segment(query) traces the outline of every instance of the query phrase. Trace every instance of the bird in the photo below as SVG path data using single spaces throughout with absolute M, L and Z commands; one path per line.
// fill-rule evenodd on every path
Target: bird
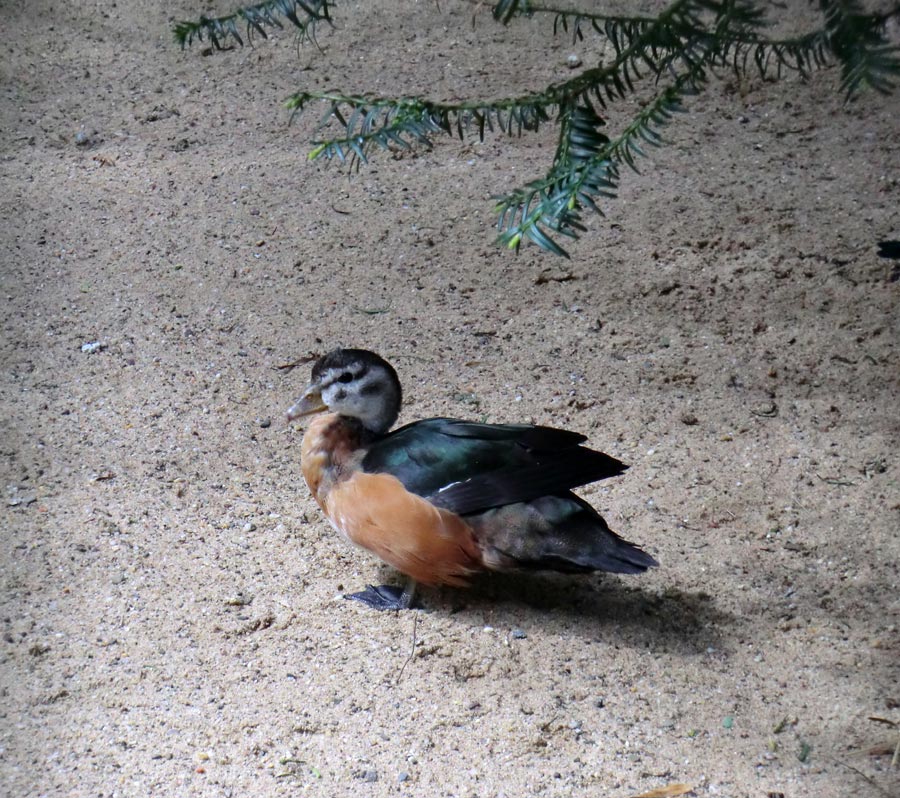
M 628 467 L 611 456 L 584 446 L 587 438 L 580 433 L 530 424 L 493 424 L 438 417 L 413 422 L 391 431 L 401 411 L 402 389 L 396 369 L 379 355 L 364 349 L 337 348 L 316 360 L 309 384 L 287 413 L 289 422 L 312 414 L 301 442 L 301 472 L 315 500 L 336 531 L 405 575 L 405 586 L 379 585 L 346 596 L 378 610 L 402 610 L 413 606 L 417 585 L 467 587 L 476 574 L 487 571 L 554 571 L 573 574 L 600 571 L 635 575 L 659 564 L 650 554 L 611 531 L 601 515 L 571 489 L 622 474 Z

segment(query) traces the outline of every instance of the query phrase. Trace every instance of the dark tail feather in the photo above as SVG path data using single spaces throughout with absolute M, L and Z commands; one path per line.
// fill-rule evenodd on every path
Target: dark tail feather
M 599 546 L 595 544 L 588 557 L 581 560 L 585 566 L 584 570 L 591 571 L 597 570 L 615 573 L 628 574 L 636 574 L 643 573 L 649 568 L 658 566 L 658 562 L 650 555 L 636 545 L 629 542 L 608 530 L 607 535 L 597 536 L 604 539 Z M 555 567 L 546 565 L 554 570 L 565 570 L 565 567 Z
M 532 501 L 499 508 L 468 519 L 485 554 L 485 564 L 498 570 L 516 569 L 551 570 L 570 573 L 601 571 L 635 575 L 659 564 L 653 557 L 611 531 L 604 520 L 588 503 L 572 494 L 558 496 L 546 496 Z

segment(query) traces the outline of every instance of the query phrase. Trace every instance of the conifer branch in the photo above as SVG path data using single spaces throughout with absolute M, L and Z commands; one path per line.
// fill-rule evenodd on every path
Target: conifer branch
M 228 49 L 222 45 L 232 40 L 242 47 L 244 43 L 238 29 L 240 22 L 246 23 L 246 36 L 251 43 L 253 31 L 267 39 L 266 27 L 284 29 L 280 18 L 284 18 L 294 25 L 302 36 L 314 41 L 315 25 L 322 20 L 331 23 L 330 10 L 330 0 L 266 0 L 255 5 L 244 7 L 228 15 L 214 18 L 201 17 L 198 21 L 182 21 L 175 24 L 173 31 L 176 42 L 183 48 L 192 45 L 195 39 L 199 41 L 209 40 L 217 50 Z
M 870 15 L 865 12 L 858 0 L 819 0 L 825 20 L 825 31 L 828 41 L 828 47 L 840 63 L 842 79 L 841 86 L 849 100 L 864 84 L 885 95 L 892 91 L 900 74 L 900 48 L 887 42 L 884 32 L 886 20 L 892 16 L 900 16 L 900 5 L 895 6 L 890 13 L 882 15 Z
M 662 56 L 659 62 L 644 59 L 659 79 L 663 63 L 676 77 L 672 84 L 658 94 L 615 139 L 610 139 L 598 129 L 605 124 L 590 105 L 590 96 L 582 91 L 571 105 L 560 105 L 561 134 L 554 164 L 548 176 L 502 198 L 497 205 L 499 234 L 498 242 L 516 250 L 525 238 L 558 255 L 569 256 L 552 236 L 558 234 L 574 238 L 584 229 L 580 213 L 583 206 L 602 215 L 594 197 L 615 197 L 622 163 L 636 170 L 635 157 L 644 155 L 642 143 L 658 146 L 663 140 L 657 130 L 680 110 L 682 96 L 697 93 L 706 80 L 709 67 L 722 59 L 721 37 L 701 36 L 699 41 L 679 38 L 686 32 L 684 11 L 691 6 L 691 0 L 685 0 L 684 4 L 670 6 L 671 16 L 660 18 L 643 32 L 642 37 L 620 52 L 609 74 L 618 75 L 620 66 L 633 63 L 633 51 L 644 52 L 644 39 L 657 39 L 660 30 L 679 41 L 672 51 L 678 53 L 681 71 L 676 70 L 674 57 Z M 732 23 L 741 27 L 750 23 L 738 3 L 724 3 L 716 25 L 717 30 L 724 30 Z M 614 81 L 614 91 L 606 91 L 610 98 L 626 94 L 619 80 Z M 624 82 L 633 90 L 629 73 L 623 70 Z
M 476 135 L 483 141 L 488 132 L 522 135 L 553 121 L 558 127 L 557 148 L 547 174 L 498 199 L 498 241 L 516 250 L 524 239 L 558 255 L 568 255 L 558 242 L 559 237 L 577 238 L 584 230 L 583 211 L 602 214 L 598 201 L 615 197 L 623 165 L 635 170 L 646 147 L 663 144 L 661 129 L 681 109 L 686 98 L 703 92 L 710 75 L 726 68 L 741 78 L 755 69 L 762 77 L 774 69 L 779 78 L 786 69 L 803 75 L 838 63 L 842 89 L 849 99 L 866 85 L 886 94 L 894 89 L 900 76 L 898 48 L 886 39 L 885 26 L 889 18 L 900 15 L 900 3 L 885 13 L 866 14 L 859 0 L 818 0 L 825 22 L 819 30 L 777 40 L 764 35 L 765 20 L 761 0 L 671 0 L 658 16 L 623 16 L 564 9 L 527 0 L 497 0 L 492 16 L 506 24 L 516 15 L 553 15 L 553 32 L 566 31 L 579 41 L 590 31 L 609 40 L 613 54 L 607 61 L 542 90 L 497 100 L 476 99 L 462 102 L 440 102 L 421 97 L 351 95 L 333 91 L 299 91 L 286 101 L 292 118 L 318 101 L 326 105 L 309 158 L 337 159 L 358 168 L 377 149 L 431 148 L 436 137 Z M 331 0 L 268 0 L 219 18 L 177 23 L 174 36 L 183 47 L 207 39 L 219 50 L 231 40 L 244 44 L 237 26 L 246 22 L 247 37 L 289 21 L 311 40 L 317 22 L 330 21 Z M 653 93 L 639 112 L 627 119 L 618 134 L 606 134 L 604 115 L 609 106 L 650 84 Z M 336 124 L 338 135 L 325 134 Z
M 699 62 L 693 70 L 683 75 L 645 107 L 617 137 L 611 139 L 598 130 L 605 123 L 590 106 L 580 104 L 564 116 L 556 159 L 549 175 L 499 199 L 497 206 L 499 235 L 498 242 L 510 248 L 519 248 L 523 237 L 556 254 L 569 256 L 552 238 L 553 233 L 575 238 L 585 229 L 581 219 L 581 209 L 585 207 L 602 216 L 595 198 L 615 199 L 622 163 L 637 171 L 636 156 L 644 157 L 643 144 L 659 146 L 664 142 L 658 130 L 682 109 L 681 96 L 695 92 L 706 72 Z
M 785 69 L 798 72 L 805 76 L 813 69 L 823 69 L 838 60 L 842 63 L 843 88 L 851 97 L 864 84 L 883 92 L 891 90 L 895 84 L 892 79 L 898 72 L 897 48 L 888 44 L 884 36 L 885 23 L 893 16 L 900 16 L 900 5 L 885 13 L 866 13 L 857 0 L 819 0 L 826 22 L 825 28 L 785 39 L 770 39 L 753 30 L 765 25 L 762 9 L 746 3 L 747 24 L 742 28 L 732 26 L 723 42 L 723 56 L 730 54 L 735 73 L 745 74 L 749 63 L 755 64 L 762 78 L 774 63 L 779 79 Z M 617 56 L 632 42 L 644 34 L 657 18 L 644 16 L 623 16 L 571 10 L 543 4 L 527 3 L 520 8 L 510 9 L 507 4 L 501 3 L 507 19 L 516 14 L 553 15 L 553 34 L 571 31 L 573 42 L 584 40 L 587 28 L 610 41 Z M 693 35 L 701 39 L 713 35 L 699 22 Z M 709 8 L 716 4 L 699 2 L 692 5 L 697 9 Z
M 482 141 L 486 131 L 498 130 L 509 135 L 536 130 L 551 119 L 548 110 L 555 102 L 552 98 L 530 95 L 488 103 L 440 103 L 418 98 L 393 98 L 345 95 L 333 92 L 299 92 L 289 98 L 285 104 L 292 112 L 292 118 L 314 101 L 325 101 L 328 107 L 317 128 L 324 131 L 334 120 L 342 127 L 342 136 L 315 140 L 309 158 L 336 158 L 343 162 L 351 153 L 364 163 L 368 161 L 368 153 L 375 147 L 389 149 L 394 146 L 408 150 L 414 142 L 430 148 L 434 135 L 445 134 L 463 139 L 468 131 L 474 128 Z

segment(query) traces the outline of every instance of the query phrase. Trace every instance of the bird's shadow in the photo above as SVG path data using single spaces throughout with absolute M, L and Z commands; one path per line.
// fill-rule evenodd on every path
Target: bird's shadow
M 734 616 L 717 605 L 713 597 L 702 591 L 685 591 L 675 587 L 660 590 L 629 582 L 629 578 L 605 574 L 595 574 L 575 577 L 549 573 L 505 573 L 479 576 L 469 590 L 443 589 L 422 589 L 418 598 L 418 606 L 428 611 L 468 616 L 476 623 L 519 630 L 527 634 L 529 630 L 547 629 L 550 624 L 580 637 L 638 648 L 688 655 L 709 654 L 724 649 L 735 622 Z

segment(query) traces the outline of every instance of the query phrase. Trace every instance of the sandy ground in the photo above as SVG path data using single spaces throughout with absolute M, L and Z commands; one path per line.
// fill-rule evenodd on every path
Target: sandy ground
M 298 53 L 290 36 L 227 54 L 183 53 L 171 43 L 170 22 L 205 10 L 190 1 L 65 3 L 3 3 L 2 109 L 2 321 L 0 393 L 2 508 L 0 791 L 3 795 L 626 796 L 680 782 L 700 796 L 897 796 L 900 771 L 890 766 L 900 713 L 897 271 L 876 256 L 876 241 L 899 234 L 900 101 L 869 94 L 844 107 L 832 69 L 806 82 L 720 81 L 667 132 L 672 145 L 654 153 L 564 262 L 528 248 L 517 257 L 493 247 L 491 196 L 543 173 L 555 131 L 519 140 L 443 141 L 430 153 L 378 158 L 355 178 L 304 157 L 318 109 L 288 129 L 281 99 L 305 86 L 381 91 L 397 85 L 447 99 L 478 89 L 495 96 L 567 76 L 566 55 L 591 56 L 591 42 L 548 41 L 549 21 L 519 21 L 506 33 L 467 4 L 378 2 L 337 6 L 338 29 Z M 426 611 L 378 615 L 339 596 L 393 574 L 337 537 L 318 512 L 299 476 L 300 429 L 283 421 L 309 370 L 278 367 L 337 345 L 365 345 L 394 361 L 407 390 L 402 422 L 435 415 L 553 424 L 585 432 L 593 445 L 633 464 L 624 477 L 584 490 L 615 528 L 656 555 L 662 567 L 642 577 L 505 577 L 485 580 L 471 591 L 425 592 Z

